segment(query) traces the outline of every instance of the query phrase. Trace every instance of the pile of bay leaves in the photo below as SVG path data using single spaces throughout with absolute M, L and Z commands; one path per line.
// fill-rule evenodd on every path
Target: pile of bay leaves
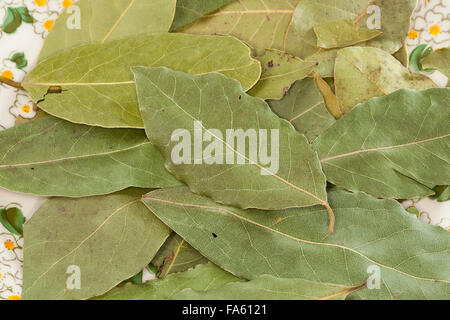
M 0 132 L 0 186 L 9 190 L 50 197 L 25 225 L 23 299 L 445 299 L 450 297 L 450 233 L 440 227 L 427 225 L 402 208 L 401 200 L 435 195 L 434 188 L 445 192 L 439 198 L 447 200 L 450 181 L 450 88 L 439 88 L 425 74 L 409 71 L 405 39 L 416 0 L 177 0 L 81 0 L 59 18 L 42 49 L 37 65 L 18 86 L 29 93 L 44 116 Z M 449 48 L 427 55 L 426 66 L 449 75 Z M 244 145 L 253 138 L 251 132 L 268 135 L 267 144 Z M 154 271 L 157 279 L 142 284 L 142 269 Z M 230 140 L 227 131 L 233 129 L 236 136 Z M 252 156 L 255 147 L 260 156 Z

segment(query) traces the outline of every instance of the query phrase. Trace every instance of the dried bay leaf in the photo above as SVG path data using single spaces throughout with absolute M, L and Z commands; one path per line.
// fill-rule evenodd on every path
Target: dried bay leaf
M 313 152 L 305 137 L 297 132 L 288 122 L 277 117 L 263 100 L 247 95 L 237 81 L 217 73 L 213 73 L 197 76 L 164 68 L 134 67 L 133 71 L 135 75 L 139 103 L 147 135 L 152 143 L 160 149 L 166 160 L 166 168 L 180 180 L 186 183 L 193 192 L 206 195 L 219 202 L 244 208 L 280 209 L 291 207 L 311 206 L 319 204 L 327 207 L 332 218 L 332 212 L 327 202 L 325 178 L 318 163 L 317 155 Z M 202 140 L 192 144 L 197 151 L 191 152 L 191 138 L 201 134 L 209 138 L 210 143 Z M 173 160 L 173 151 L 178 149 L 183 145 L 183 159 Z M 250 147 L 236 144 L 236 140 L 249 140 Z M 269 161 L 261 161 L 269 149 L 273 158 Z M 266 130 L 266 141 L 261 140 L 262 130 Z M 332 231 L 333 219 L 330 223 L 330 232 Z M 232 133 L 228 130 L 237 130 Z
M 417 90 L 421 90 L 436 87 L 436 84 L 429 78 L 421 74 L 411 72 L 406 68 L 397 60 L 388 53 L 380 49 L 367 47 L 351 47 L 340 50 L 337 55 L 335 67 L 335 78 L 336 94 L 344 112 L 349 112 L 354 106 L 371 98 L 385 95 L 400 89 L 407 88 Z
M 160 278 L 165 278 L 168 274 L 181 272 L 198 265 L 207 263 L 209 261 L 180 237 L 180 236 L 173 232 L 160 249 L 150 264 L 158 268 L 157 277 Z
M 321 23 L 314 26 L 313 29 L 317 37 L 317 47 L 328 49 L 345 47 L 349 46 L 372 39 L 382 34 L 382 32 L 375 29 L 373 30 L 361 27 L 351 21 L 352 20 L 342 19 L 344 20 L 333 21 Z
M 406 42 L 406 40 L 403 44 L 403 46 L 396 52 L 393 55 L 397 60 L 401 62 L 404 67 L 409 68 L 409 57 L 408 48 Z
M 375 19 L 380 18 L 380 24 L 382 35 L 365 43 L 364 46 L 378 47 L 390 53 L 398 51 L 401 47 L 409 28 L 411 15 L 416 6 L 417 0 L 400 0 L 396 1 L 386 0 L 379 0 L 375 1 L 365 0 L 357 0 L 353 1 L 341 0 L 301 0 L 297 6 L 286 39 L 286 43 L 285 50 L 301 58 L 305 58 L 314 54 L 317 52 L 317 38 L 314 32 L 314 27 L 322 23 L 344 19 L 352 21 L 359 26 L 372 28 L 377 27 Z M 379 9 L 368 10 L 374 3 Z M 377 17 L 380 13 L 381 17 Z
M 198 20 L 194 23 L 179 30 L 179 32 L 195 34 L 225 34 L 233 36 L 247 43 L 254 49 L 257 56 L 263 55 L 266 49 L 273 49 L 284 50 L 284 39 L 296 5 L 301 0 L 241 0 L 235 1 L 217 11 Z
M 60 15 L 45 41 L 39 57 L 39 62 L 53 55 L 58 54 L 66 50 L 80 45 L 92 43 L 103 43 L 107 41 L 120 39 L 141 34 L 168 32 L 173 20 L 175 12 L 176 0 L 115 0 L 112 4 L 110 0 L 81 0 L 75 5 L 68 8 Z
M 314 71 L 313 75 L 316 85 L 323 97 L 328 111 L 337 120 L 341 118 L 344 114 L 341 108 L 339 101 L 334 92 L 335 89 L 334 84 L 334 78 L 329 78 L 323 79 L 318 73 Z
M 428 69 L 426 68 L 436 69 L 443 73 L 446 77 L 450 78 L 450 47 L 445 47 L 447 48 L 442 48 L 434 51 L 426 57 L 421 61 L 423 68 Z
M 324 237 L 325 229 L 325 211 L 322 207 L 297 208 L 280 211 L 243 210 L 218 204 L 205 197 L 191 193 L 187 187 L 154 190 L 143 198 L 145 205 L 166 224 L 214 263 L 237 276 L 250 279 L 266 274 L 282 278 L 296 278 L 327 283 L 337 283 L 349 286 L 356 286 L 368 279 L 368 268 L 379 268 L 382 279 L 379 290 L 361 290 L 351 294 L 348 298 L 373 299 L 438 299 L 448 295 L 450 287 L 449 249 L 450 233 L 440 227 L 424 224 L 404 210 L 397 201 L 377 199 L 363 193 L 351 193 L 341 190 L 334 190 L 329 193 L 330 204 L 336 212 L 336 234 Z
M 437 185 L 450 185 L 450 128 L 447 123 L 450 116 L 450 89 L 435 88 L 422 91 L 415 91 L 403 89 L 386 96 L 372 99 L 359 105 L 325 131 L 313 144 L 318 153 L 328 181 L 352 191 L 362 191 L 378 197 L 405 199 L 430 195 L 435 193 L 430 189 Z
M 301 0 L 297 6 L 289 29 L 286 34 L 285 43 L 283 50 L 308 61 L 319 61 L 319 67 L 315 70 L 323 77 L 333 76 L 334 62 L 337 50 L 333 49 L 325 50 L 317 47 L 317 39 L 313 28 L 322 23 L 345 19 L 350 20 L 359 26 L 371 29 L 379 29 L 383 34 L 359 45 L 380 48 L 393 54 L 400 49 L 410 26 L 410 18 L 418 0 L 400 0 L 396 1 L 386 0 L 358 0 L 354 1 L 340 0 Z
M 182 273 L 171 275 L 166 280 L 156 280 L 141 286 L 130 284 L 113 290 L 96 299 L 101 300 L 146 300 L 163 299 L 186 300 L 279 300 L 284 299 L 311 300 L 343 299 L 351 293 L 363 288 L 365 284 L 353 287 L 323 283 L 301 279 L 282 279 L 269 275 L 260 276 L 251 281 L 243 281 L 210 263 Z
M 0 186 L 13 191 L 40 195 L 78 197 L 111 193 L 131 186 L 149 188 L 175 186 L 181 184 L 164 169 L 162 156 L 158 150 L 150 144 L 142 130 L 128 129 L 106 129 L 74 124 L 47 115 L 43 117 L 0 132 Z
M 313 78 L 308 78 L 295 82 L 289 91 L 283 99 L 278 101 L 269 99 L 268 103 L 272 110 L 280 117 L 289 121 L 298 131 L 306 136 L 310 142 L 315 139 L 335 121 L 333 117 L 328 111 L 325 105 L 325 101 L 317 87 Z
M 248 93 L 253 96 L 259 97 L 263 99 L 281 99 L 295 81 L 303 79 L 309 75 L 316 66 L 315 62 L 305 61 L 281 51 L 273 49 L 268 49 L 264 56 L 258 58 L 262 66 L 262 73 L 260 79 L 252 89 Z
M 48 199 L 24 226 L 26 244 L 24 251 L 24 275 L 23 298 L 28 299 L 85 299 L 102 294 L 134 275 L 144 267 L 153 257 L 169 235 L 171 231 L 150 212 L 146 208 L 140 201 L 143 189 L 129 189 L 110 195 L 78 199 L 58 198 Z M 78 270 L 81 284 L 78 290 L 68 290 L 67 285 L 70 275 L 74 279 L 77 275 L 74 270 Z
M 203 16 L 216 10 L 229 3 L 235 1 L 233 0 L 177 0 L 176 10 L 175 17 L 173 23 L 171 27 L 171 31 L 174 31 L 198 19 L 203 17 Z
M 166 279 L 156 280 L 151 281 L 143 285 L 128 284 L 113 289 L 102 296 L 94 298 L 94 300 L 161 300 L 174 299 L 179 292 L 186 288 L 191 288 L 197 291 L 201 291 L 208 290 L 220 287 L 229 282 L 237 282 L 242 280 L 223 270 L 211 263 L 201 265 L 184 272 L 169 275 Z
M 51 57 L 43 61 L 26 76 L 23 85 L 35 101 L 43 100 L 37 105 L 47 113 L 72 122 L 104 127 L 119 127 L 142 128 L 143 126 L 136 99 L 135 86 L 130 68 L 134 66 L 165 66 L 178 70 L 198 74 L 216 71 L 239 80 L 245 90 L 250 89 L 259 79 L 261 69 L 259 61 L 251 58 L 249 48 L 239 40 L 225 36 L 200 36 L 181 34 L 154 34 L 145 36 L 124 39 L 101 44 L 91 44 L 80 46 Z M 60 93 L 47 94 L 49 87 L 61 87 Z

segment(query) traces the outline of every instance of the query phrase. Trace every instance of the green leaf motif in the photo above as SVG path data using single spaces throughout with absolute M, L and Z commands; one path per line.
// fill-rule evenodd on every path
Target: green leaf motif
M 177 31 L 181 32 L 195 34 L 224 34 L 233 36 L 247 43 L 254 49 L 257 56 L 263 55 L 266 49 L 273 49 L 284 50 L 284 41 L 287 30 L 296 6 L 301 0 L 242 0 L 233 2 L 214 13 L 206 16 L 192 24 Z
M 142 128 L 143 124 L 136 100 L 135 85 L 130 68 L 134 66 L 166 66 L 170 68 L 195 74 L 203 74 L 209 72 L 220 72 L 238 80 L 246 91 L 258 81 L 261 71 L 260 62 L 250 57 L 250 49 L 239 40 L 226 36 L 200 36 L 181 34 L 152 34 L 146 36 L 136 37 L 99 44 L 89 44 L 69 50 L 45 60 L 27 75 L 23 83 L 24 88 L 30 93 L 33 100 L 38 101 L 45 97 L 44 101 L 39 102 L 39 107 L 48 113 L 72 122 L 104 127 L 121 127 Z M 61 93 L 45 95 L 51 85 L 63 88 Z
M 243 210 L 218 204 L 207 198 L 192 193 L 185 187 L 153 191 L 145 196 L 143 202 L 159 218 L 215 264 L 237 276 L 251 280 L 265 274 L 280 278 L 301 279 L 326 283 L 334 283 L 350 286 L 357 286 L 364 282 L 375 268 L 381 272 L 380 289 L 355 291 L 348 298 L 355 299 L 437 299 L 447 296 L 450 288 L 449 248 L 450 233 L 440 227 L 424 224 L 408 213 L 394 200 L 380 200 L 362 193 L 351 193 L 341 190 L 336 190 L 329 193 L 330 204 L 335 210 L 337 223 L 335 234 L 326 236 L 326 210 L 320 207 L 297 208 L 280 211 Z
M 205 15 L 217 10 L 218 9 L 227 4 L 235 0 L 177 0 L 177 5 L 174 20 L 170 30 L 174 31 L 196 20 L 201 18 Z
M 434 188 L 433 189 L 434 192 L 435 190 L 435 194 L 429 198 L 437 200 L 438 202 L 442 202 L 449 201 L 450 199 L 450 188 L 447 184 L 447 186 L 437 186 Z
M 314 140 L 335 121 L 333 117 L 328 111 L 323 98 L 315 83 L 314 78 L 306 78 L 295 83 L 283 99 L 278 101 L 272 100 L 268 101 L 270 107 L 280 117 L 289 121 L 298 131 L 306 136 L 310 142 Z
M 181 272 L 198 265 L 207 263 L 209 261 L 186 242 L 179 235 L 172 233 L 152 261 L 151 265 L 157 268 L 156 276 L 159 278 L 165 278 L 168 274 Z
M 425 69 L 429 69 L 429 68 L 438 70 L 443 73 L 446 77 L 450 78 L 450 47 L 445 47 L 447 48 L 442 48 L 435 51 L 426 57 L 421 61 L 422 65 Z
M 46 201 L 25 225 L 25 242 L 30 244 L 24 248 L 24 276 L 23 299 L 85 299 L 102 294 L 139 272 L 154 256 L 169 235 L 171 231 L 139 202 L 144 191 L 139 189 L 129 189 L 111 195 L 78 199 L 54 198 Z M 72 272 L 73 286 L 77 286 L 75 277 L 80 276 L 80 284 L 79 289 L 68 290 L 67 286 Z M 74 271 L 78 268 L 79 274 Z
M 409 199 L 433 194 L 432 188 L 437 185 L 450 185 L 450 128 L 447 123 L 450 116 L 450 89 L 436 88 L 417 92 L 405 89 L 383 97 L 372 99 L 356 107 L 322 134 L 314 143 L 328 181 L 352 191 L 361 191 L 380 197 L 402 199 Z
M 39 57 L 39 62 L 49 57 L 74 47 L 85 44 L 94 43 L 104 43 L 110 40 L 116 40 L 128 37 L 153 33 L 160 33 L 168 32 L 175 13 L 176 0 L 115 0 L 112 2 L 109 0 L 82 0 L 74 6 L 68 8 L 59 17 L 45 41 Z
M 15 207 L 10 207 L 12 208 L 1 208 L 0 211 L 0 223 L 9 231 L 14 234 L 19 236 L 23 236 L 23 225 L 25 221 L 25 219 L 22 212 L 19 208 Z
M 35 21 L 33 17 L 31 16 L 27 7 L 17 7 L 16 9 L 17 11 L 20 15 L 23 22 L 28 23 L 32 23 Z
M 28 63 L 28 62 L 23 52 L 20 52 L 13 54 L 11 58 L 10 59 L 11 62 L 15 63 L 17 68 L 20 69 L 27 67 Z
M 209 263 L 208 264 L 200 265 L 185 272 L 178 273 L 169 275 L 166 279 L 160 280 L 154 280 L 142 285 L 127 284 L 113 289 L 104 295 L 96 298 L 93 300 L 159 300 L 176 299 L 177 294 L 185 288 L 191 288 L 197 291 L 203 291 L 218 288 L 229 282 L 237 282 L 242 280 L 221 269 L 213 264 Z
M 337 55 L 335 69 L 335 78 L 336 94 L 344 112 L 348 112 L 357 104 L 368 100 L 374 97 L 382 96 L 404 88 L 420 90 L 436 87 L 435 83 L 429 78 L 420 74 L 412 73 L 397 60 L 388 53 L 382 50 L 376 48 L 362 47 L 352 47 L 340 50 Z
M 111 193 L 131 186 L 147 188 L 154 188 L 180 185 L 180 183 L 165 170 L 163 165 L 164 161 L 159 151 L 149 143 L 142 130 L 128 129 L 118 129 L 112 130 L 73 124 L 50 116 L 47 116 L 0 132 L 0 186 L 13 191 L 40 195 L 78 197 Z
M 139 104 L 149 140 L 160 149 L 166 160 L 166 168 L 180 180 L 186 183 L 193 192 L 206 195 L 219 202 L 244 208 L 280 209 L 289 207 L 308 206 L 319 204 L 327 206 L 327 196 L 325 190 L 325 179 L 315 154 L 304 136 L 300 134 L 287 122 L 278 118 L 264 101 L 246 94 L 237 81 L 217 73 L 196 76 L 164 68 L 134 67 L 133 71 L 136 79 Z M 267 145 L 267 152 L 271 149 L 272 161 L 262 161 L 261 146 L 259 157 L 246 146 L 242 147 L 242 142 L 247 140 L 250 146 Z M 190 139 L 202 133 L 203 139 L 198 145 L 200 150 L 192 151 Z M 189 145 L 183 149 L 183 159 L 174 161 L 172 156 L 180 147 Z M 261 130 L 266 130 L 266 142 L 257 136 L 263 134 Z M 185 130 L 174 138 L 174 130 Z M 232 134 L 229 130 L 240 130 Z M 277 134 L 272 130 L 279 130 Z
M 312 28 L 317 37 L 317 47 L 323 48 L 325 49 L 340 48 L 349 46 L 372 39 L 382 34 L 382 32 L 378 30 L 373 30 L 361 27 L 351 21 L 351 20 L 344 19 L 342 20 L 334 21 L 317 24 Z
M 248 93 L 253 96 L 259 97 L 263 99 L 280 99 L 284 96 L 291 86 L 294 81 L 303 79 L 309 75 L 316 66 L 316 62 L 307 62 L 281 51 L 272 49 L 268 49 L 264 56 L 258 58 L 262 66 L 262 73 L 260 79 L 252 89 Z
M 7 13 L 4 21 L 3 22 L 2 29 L 5 33 L 10 34 L 15 32 L 22 23 L 22 19 L 20 14 L 17 9 L 17 8 L 12 7 L 8 7 L 7 9 Z

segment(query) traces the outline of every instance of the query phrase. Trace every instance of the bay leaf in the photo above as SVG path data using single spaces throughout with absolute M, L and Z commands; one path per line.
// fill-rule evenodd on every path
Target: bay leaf
M 115 288 L 106 294 L 96 299 L 99 300 L 152 300 L 156 299 L 191 300 L 279 300 L 284 299 L 311 300 L 344 299 L 347 295 L 364 287 L 364 285 L 350 287 L 300 279 L 282 279 L 269 275 L 260 276 L 251 281 L 243 281 L 210 263 L 182 273 L 170 275 L 165 280 L 155 280 L 141 286 L 129 284 L 123 287 Z
M 172 233 L 158 252 L 150 264 L 158 269 L 157 276 L 159 278 L 165 278 L 168 274 L 182 272 L 198 265 L 208 263 L 207 259 L 201 255 L 198 251 L 193 248 L 178 235 L 176 233 Z
M 174 295 L 172 299 L 185 300 L 344 300 L 350 294 L 364 288 L 366 283 L 352 287 L 301 279 L 284 279 L 269 275 L 262 275 L 250 281 L 244 282 L 230 282 L 220 287 L 204 291 L 198 291 L 191 288 L 187 288 Z
M 123 286 L 115 288 L 103 295 L 92 300 L 162 300 L 173 299 L 177 294 L 185 288 L 191 288 L 197 291 L 201 291 L 208 290 L 220 287 L 229 282 L 237 282 L 242 280 L 223 270 L 211 263 L 207 263 L 196 267 L 184 272 L 169 275 L 164 279 L 153 280 L 143 285 L 137 285 L 129 283 Z
M 412 13 L 416 6 L 417 0 L 400 0 L 396 1 L 386 0 L 358 0 L 354 1 L 340 0 L 301 0 L 297 6 L 285 38 L 285 44 L 283 50 L 308 61 L 315 61 L 320 64 L 316 71 L 323 77 L 333 76 L 334 62 L 337 50 L 333 49 L 325 50 L 317 47 L 317 38 L 314 32 L 314 27 L 322 23 L 345 19 L 350 20 L 361 27 L 380 30 L 383 34 L 366 42 L 360 43 L 361 46 L 375 47 L 380 48 L 390 53 L 394 53 L 400 49 L 410 26 L 410 20 Z
M 436 200 L 439 202 L 443 202 L 448 201 L 450 200 L 450 186 L 446 185 L 448 186 L 437 186 L 432 190 L 436 193 L 434 195 L 430 196 L 431 199 Z
M 47 200 L 25 225 L 24 272 L 23 299 L 85 299 L 102 294 L 139 272 L 154 256 L 169 235 L 171 231 L 150 212 L 146 208 L 140 201 L 143 189 L 128 189 L 111 195 L 78 199 L 54 198 Z
M 225 5 L 235 0 L 209 0 L 205 1 L 201 0 L 177 0 L 175 16 L 173 23 L 170 29 L 172 32 L 202 17 L 207 14 L 215 11 Z
M 409 57 L 408 48 L 406 42 L 406 40 L 403 44 L 403 46 L 396 52 L 393 55 L 397 60 L 401 62 L 404 67 L 409 68 Z
M 335 89 L 334 84 L 334 78 L 326 78 L 328 81 L 322 78 L 318 73 L 314 71 L 313 75 L 316 85 L 323 97 L 325 102 L 326 107 L 329 113 L 337 120 L 341 118 L 344 114 L 337 97 L 334 91 Z
M 386 0 L 357 0 L 353 1 L 341 0 L 301 0 L 297 6 L 285 40 L 285 50 L 292 54 L 304 59 L 316 53 L 318 49 L 317 44 L 317 38 L 314 32 L 314 27 L 323 23 L 345 19 L 352 21 L 360 27 L 366 27 L 370 29 L 378 29 L 384 33 L 380 36 L 364 43 L 363 46 L 375 47 L 380 48 L 391 53 L 398 51 L 401 47 L 410 26 L 410 18 L 418 0 L 400 0 L 396 1 Z
M 335 121 L 333 117 L 328 111 L 325 105 L 325 101 L 317 87 L 313 78 L 308 78 L 295 82 L 294 84 L 283 99 L 278 101 L 269 99 L 268 103 L 272 110 L 280 117 L 287 120 L 295 127 L 297 131 L 305 135 L 310 142 L 314 140 Z
M 180 34 L 153 34 L 109 42 L 104 44 L 87 44 L 64 52 L 45 60 L 26 76 L 23 85 L 35 102 L 44 99 L 38 103 L 39 108 L 50 114 L 72 122 L 104 127 L 119 127 L 142 128 L 143 126 L 136 99 L 135 86 L 130 68 L 134 66 L 165 66 L 178 70 L 198 74 L 216 71 L 237 79 L 245 90 L 249 89 L 258 81 L 261 71 L 260 62 L 250 57 L 250 49 L 237 39 L 225 36 L 200 36 Z M 49 87 L 61 87 L 60 93 L 47 94 Z
M 336 94 L 344 112 L 349 112 L 354 106 L 371 98 L 385 95 L 400 89 L 407 88 L 417 90 L 421 90 L 436 87 L 435 83 L 429 78 L 421 74 L 411 72 L 406 68 L 397 60 L 388 53 L 380 49 L 367 47 L 351 47 L 340 50 L 337 55 L 335 69 L 335 78 Z
M 335 21 L 331 21 L 317 24 L 313 28 L 317 38 L 317 47 L 327 49 L 347 47 L 362 42 L 367 41 L 381 35 L 381 31 L 374 29 L 370 29 L 358 26 L 353 21 L 346 19 Z
M 330 203 L 336 213 L 336 234 L 324 236 L 326 231 L 324 209 L 320 207 L 296 208 L 279 211 L 243 210 L 218 204 L 207 198 L 191 193 L 187 187 L 155 190 L 143 198 L 144 203 L 155 215 L 214 263 L 237 276 L 251 280 L 265 274 L 281 278 L 298 278 L 326 283 L 336 283 L 348 286 L 358 286 L 376 272 L 379 276 L 378 283 L 372 278 L 367 282 L 372 290 L 361 290 L 351 294 L 349 299 L 440 299 L 447 296 L 450 288 L 449 248 L 450 242 L 450 233 L 440 227 L 425 224 L 411 215 L 395 200 L 380 200 L 363 193 L 350 193 L 343 190 L 332 190 L 329 194 Z
M 51 56 L 58 54 L 66 50 L 80 45 L 92 43 L 104 43 L 110 40 L 115 40 L 138 35 L 143 34 L 168 32 L 173 20 L 175 13 L 176 0 L 114 0 L 113 3 L 109 0 L 82 0 L 67 8 L 59 17 L 56 21 L 45 41 L 39 57 L 40 62 Z
M 273 49 L 284 50 L 284 39 L 296 5 L 301 0 L 241 0 L 233 2 L 214 13 L 205 16 L 194 23 L 178 30 L 179 32 L 195 34 L 224 34 L 233 36 L 247 43 L 254 49 L 257 56 L 263 55 L 266 49 Z
M 78 197 L 111 193 L 131 186 L 149 188 L 175 186 L 181 184 L 164 169 L 162 156 L 158 150 L 150 144 L 142 130 L 130 129 L 106 129 L 74 124 L 47 115 L 43 117 L 0 132 L 0 186 L 13 191 L 40 195 Z
M 421 61 L 422 65 L 425 69 L 429 68 L 438 70 L 443 73 L 446 77 L 450 78 L 450 47 L 446 47 L 434 51 L 426 57 Z
M 259 97 L 263 99 L 281 99 L 289 89 L 294 81 L 306 78 L 313 70 L 316 66 L 316 62 L 306 62 L 298 58 L 281 51 L 273 49 L 268 49 L 264 56 L 258 58 L 262 66 L 262 73 L 260 79 L 252 89 L 248 92 L 250 95 Z
M 186 183 L 193 192 L 205 195 L 219 202 L 243 208 L 279 209 L 291 207 L 311 206 L 319 204 L 328 208 L 332 217 L 331 209 L 327 203 L 326 182 L 316 155 L 303 135 L 299 134 L 288 122 L 277 117 L 263 100 L 247 95 L 237 81 L 217 73 L 213 73 L 197 76 L 164 68 L 134 67 L 133 71 L 135 75 L 139 103 L 147 135 L 152 144 L 159 148 L 165 158 L 166 168 L 180 180 Z M 271 150 L 271 159 L 266 159 L 269 150 Z M 330 233 L 334 221 L 330 220 Z
M 435 88 L 422 91 L 403 89 L 386 96 L 372 99 L 358 106 L 330 127 L 313 144 L 318 153 L 328 181 L 352 191 L 362 191 L 378 197 L 406 199 L 434 194 L 431 188 L 437 185 L 450 185 L 450 128 L 447 123 L 450 116 L 450 89 Z

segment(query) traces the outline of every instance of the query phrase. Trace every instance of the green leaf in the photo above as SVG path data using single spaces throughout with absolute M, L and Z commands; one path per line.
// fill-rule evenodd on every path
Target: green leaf
M 284 96 L 291 86 L 294 81 L 303 79 L 309 75 L 316 66 L 316 62 L 307 62 L 281 51 L 270 49 L 266 51 L 264 56 L 258 58 L 262 66 L 262 73 L 261 77 L 254 87 L 248 92 L 250 95 L 259 97 L 263 99 L 280 99 Z
M 390 53 L 394 53 L 400 49 L 410 26 L 410 18 L 418 0 L 379 0 L 375 1 L 363 0 L 301 0 L 297 7 L 285 39 L 285 51 L 306 60 L 319 61 L 319 67 L 317 71 L 322 76 L 332 76 L 335 57 L 337 51 L 334 49 L 324 50 L 317 47 L 317 38 L 314 32 L 314 27 L 323 23 L 344 19 L 352 21 L 360 27 L 372 29 L 380 27 L 383 34 L 359 45 L 380 48 Z M 375 3 L 376 7 L 370 7 Z
M 400 62 L 401 62 L 404 67 L 409 68 L 410 64 L 408 51 L 408 47 L 405 41 L 402 47 L 395 53 L 392 55 Z
M 51 31 L 45 41 L 39 57 L 39 63 L 45 59 L 66 50 L 80 45 L 92 43 L 104 43 L 110 40 L 122 39 L 128 37 L 153 33 L 163 33 L 168 31 L 172 23 L 175 12 L 176 0 L 113 0 L 83 0 L 65 10 L 57 20 Z
M 317 47 L 328 49 L 345 47 L 369 40 L 381 35 L 383 33 L 377 29 L 373 30 L 358 26 L 358 25 L 347 19 L 320 23 L 314 26 L 313 29 L 317 37 Z
M 153 191 L 146 195 L 143 200 L 147 207 L 166 224 L 214 263 L 237 276 L 250 279 L 266 274 L 282 278 L 300 278 L 306 280 L 354 286 L 361 284 L 376 271 L 380 271 L 380 289 L 362 290 L 354 293 L 348 298 L 371 299 L 440 299 L 448 295 L 450 287 L 449 249 L 450 233 L 440 227 L 424 224 L 408 213 L 394 200 L 379 200 L 363 193 L 349 193 L 342 190 L 334 190 L 329 193 L 330 202 L 336 213 L 336 234 L 325 236 L 326 211 L 322 207 L 297 208 L 280 211 L 243 210 L 218 204 L 209 199 L 190 192 L 187 187 Z M 370 284 L 376 286 L 375 279 L 369 279 Z
M 154 256 L 169 235 L 171 231 L 140 203 L 143 189 L 129 189 L 111 195 L 78 199 L 54 198 L 46 201 L 25 225 L 25 235 L 24 268 L 23 299 L 85 299 L 102 294 L 139 272 Z M 76 278 L 79 274 L 80 288 L 75 289 L 77 283 Z
M 336 59 L 335 72 L 336 95 L 344 112 L 349 112 L 354 106 L 371 98 L 385 95 L 404 88 L 419 90 L 436 87 L 433 81 L 424 75 L 412 73 L 397 60 L 388 53 L 382 50 L 375 48 L 352 47 L 343 49 L 339 51 Z
M 301 279 L 285 279 L 279 278 L 269 275 L 262 275 L 250 281 L 244 282 L 230 282 L 220 287 L 204 291 L 195 290 L 191 288 L 187 288 L 174 295 L 172 298 L 180 300 L 343 300 L 350 294 L 364 288 L 366 283 L 352 287 Z
M 310 142 L 314 140 L 335 121 L 332 115 L 328 112 L 323 98 L 315 83 L 314 78 L 308 78 L 296 82 L 282 100 L 276 101 L 267 101 L 272 110 L 280 117 L 289 121 L 298 131 L 306 136 Z
M 47 116 L 0 132 L 0 186 L 13 191 L 42 195 L 78 197 L 111 193 L 132 186 L 150 188 L 173 186 L 181 184 L 165 170 L 163 164 L 163 159 L 159 151 L 150 144 L 142 130 L 126 129 L 105 129 L 73 124 L 50 116 Z
M 261 69 L 259 62 L 250 56 L 250 49 L 240 41 L 231 37 L 221 36 L 200 36 L 180 34 L 154 34 L 122 40 L 111 41 L 106 44 L 89 44 L 69 50 L 45 60 L 26 76 L 23 85 L 35 102 L 45 97 L 44 101 L 39 102 L 39 107 L 48 113 L 72 122 L 104 127 L 123 127 L 142 128 L 143 126 L 136 99 L 135 86 L 130 66 L 165 66 L 178 70 L 198 74 L 217 71 L 239 80 L 246 91 L 259 80 Z M 49 87 L 61 86 L 63 92 L 46 95 Z
M 233 0 L 177 0 L 177 4 L 175 16 L 173 23 L 171 27 L 171 31 L 174 31 L 202 17 L 207 14 L 212 12 L 229 3 L 235 1 Z
M 264 101 L 246 94 L 237 81 L 216 73 L 196 76 L 164 68 L 134 67 L 133 71 L 136 79 L 139 103 L 147 135 L 152 143 L 160 149 L 166 160 L 166 168 L 180 180 L 186 183 L 193 192 L 206 195 L 219 202 L 244 208 L 280 209 L 290 207 L 309 206 L 319 204 L 327 206 L 326 183 L 317 158 L 304 136 L 300 134 L 287 122 L 278 118 Z M 271 151 L 272 161 L 261 161 L 265 147 Z M 206 140 L 194 143 L 197 149 L 192 153 L 191 146 L 191 136 Z M 173 160 L 173 153 L 179 154 L 181 145 L 184 158 Z M 262 130 L 266 130 L 267 142 L 257 137 L 263 134 Z M 273 130 L 278 130 L 278 140 Z M 236 145 L 235 140 L 243 142 Z M 245 146 L 247 139 L 249 147 Z M 228 130 L 240 130 L 232 132 Z
M 19 236 L 23 236 L 23 225 L 25 221 L 25 219 L 22 212 L 19 208 L 13 207 L 11 208 L 1 208 L 0 211 L 0 223 L 9 231 L 14 234 Z
M 220 287 L 229 282 L 237 282 L 242 280 L 221 269 L 213 264 L 209 263 L 208 264 L 200 265 L 185 272 L 173 274 L 169 275 L 166 279 L 160 280 L 153 280 L 143 285 L 127 284 L 121 287 L 114 288 L 103 296 L 97 297 L 93 300 L 164 300 L 176 298 L 177 293 L 181 291 L 185 288 L 191 288 L 197 291 L 204 291 Z
M 185 27 L 179 30 L 181 32 L 195 34 L 224 34 L 233 36 L 247 43 L 254 49 L 257 56 L 263 55 L 266 49 L 273 49 L 284 50 L 284 38 L 296 6 L 300 0 L 242 0 L 233 2 L 214 13 L 206 16 L 192 24 Z
M 450 116 L 450 89 L 435 88 L 419 92 L 405 89 L 383 97 L 372 99 L 358 106 L 323 133 L 313 144 L 318 153 L 328 181 L 352 191 L 362 191 L 380 197 L 403 199 L 426 196 L 433 194 L 432 188 L 437 185 L 450 185 L 450 128 L 447 123 Z
M 23 22 L 28 23 L 32 23 L 35 21 L 33 17 L 31 16 L 27 7 L 17 7 L 16 9 L 18 13 L 19 13 L 21 17 Z
M 7 7 L 7 13 L 4 21 L 3 22 L 2 29 L 5 33 L 9 34 L 14 33 L 17 29 L 22 23 L 22 18 L 20 14 L 17 9 L 18 8 L 11 7 Z
M 9 60 L 16 64 L 16 66 L 18 69 L 22 69 L 28 66 L 28 62 L 23 52 L 19 52 L 14 54 L 13 55 Z
M 426 57 L 421 61 L 422 65 L 425 69 L 436 69 L 443 73 L 446 77 L 450 78 L 450 47 L 445 47 L 447 48 L 442 48 L 435 51 Z
M 152 261 L 151 265 L 157 268 L 156 276 L 159 278 L 165 278 L 168 274 L 181 272 L 198 265 L 203 264 L 209 261 L 198 252 L 198 251 L 193 248 L 178 235 L 176 233 L 172 233 L 170 237 L 166 241 Z
M 285 299 L 308 300 L 319 299 L 323 300 L 330 299 L 344 299 L 349 294 L 363 288 L 365 284 L 353 287 L 323 283 L 301 279 L 282 279 L 269 275 L 260 276 L 251 281 L 242 281 L 238 278 L 219 268 L 213 264 L 209 263 L 181 273 L 170 275 L 166 280 L 155 280 L 145 285 L 128 285 L 117 288 L 96 299 L 107 300 L 145 300 L 162 299 L 185 300 L 278 300 Z
M 411 64 L 410 65 L 410 69 L 415 72 L 419 72 L 423 71 L 429 73 L 435 70 L 432 69 L 425 69 L 423 68 L 421 60 L 425 57 L 429 55 L 430 55 L 433 50 L 432 47 L 429 47 L 428 44 L 423 44 L 418 46 L 411 52 L 410 57 Z

